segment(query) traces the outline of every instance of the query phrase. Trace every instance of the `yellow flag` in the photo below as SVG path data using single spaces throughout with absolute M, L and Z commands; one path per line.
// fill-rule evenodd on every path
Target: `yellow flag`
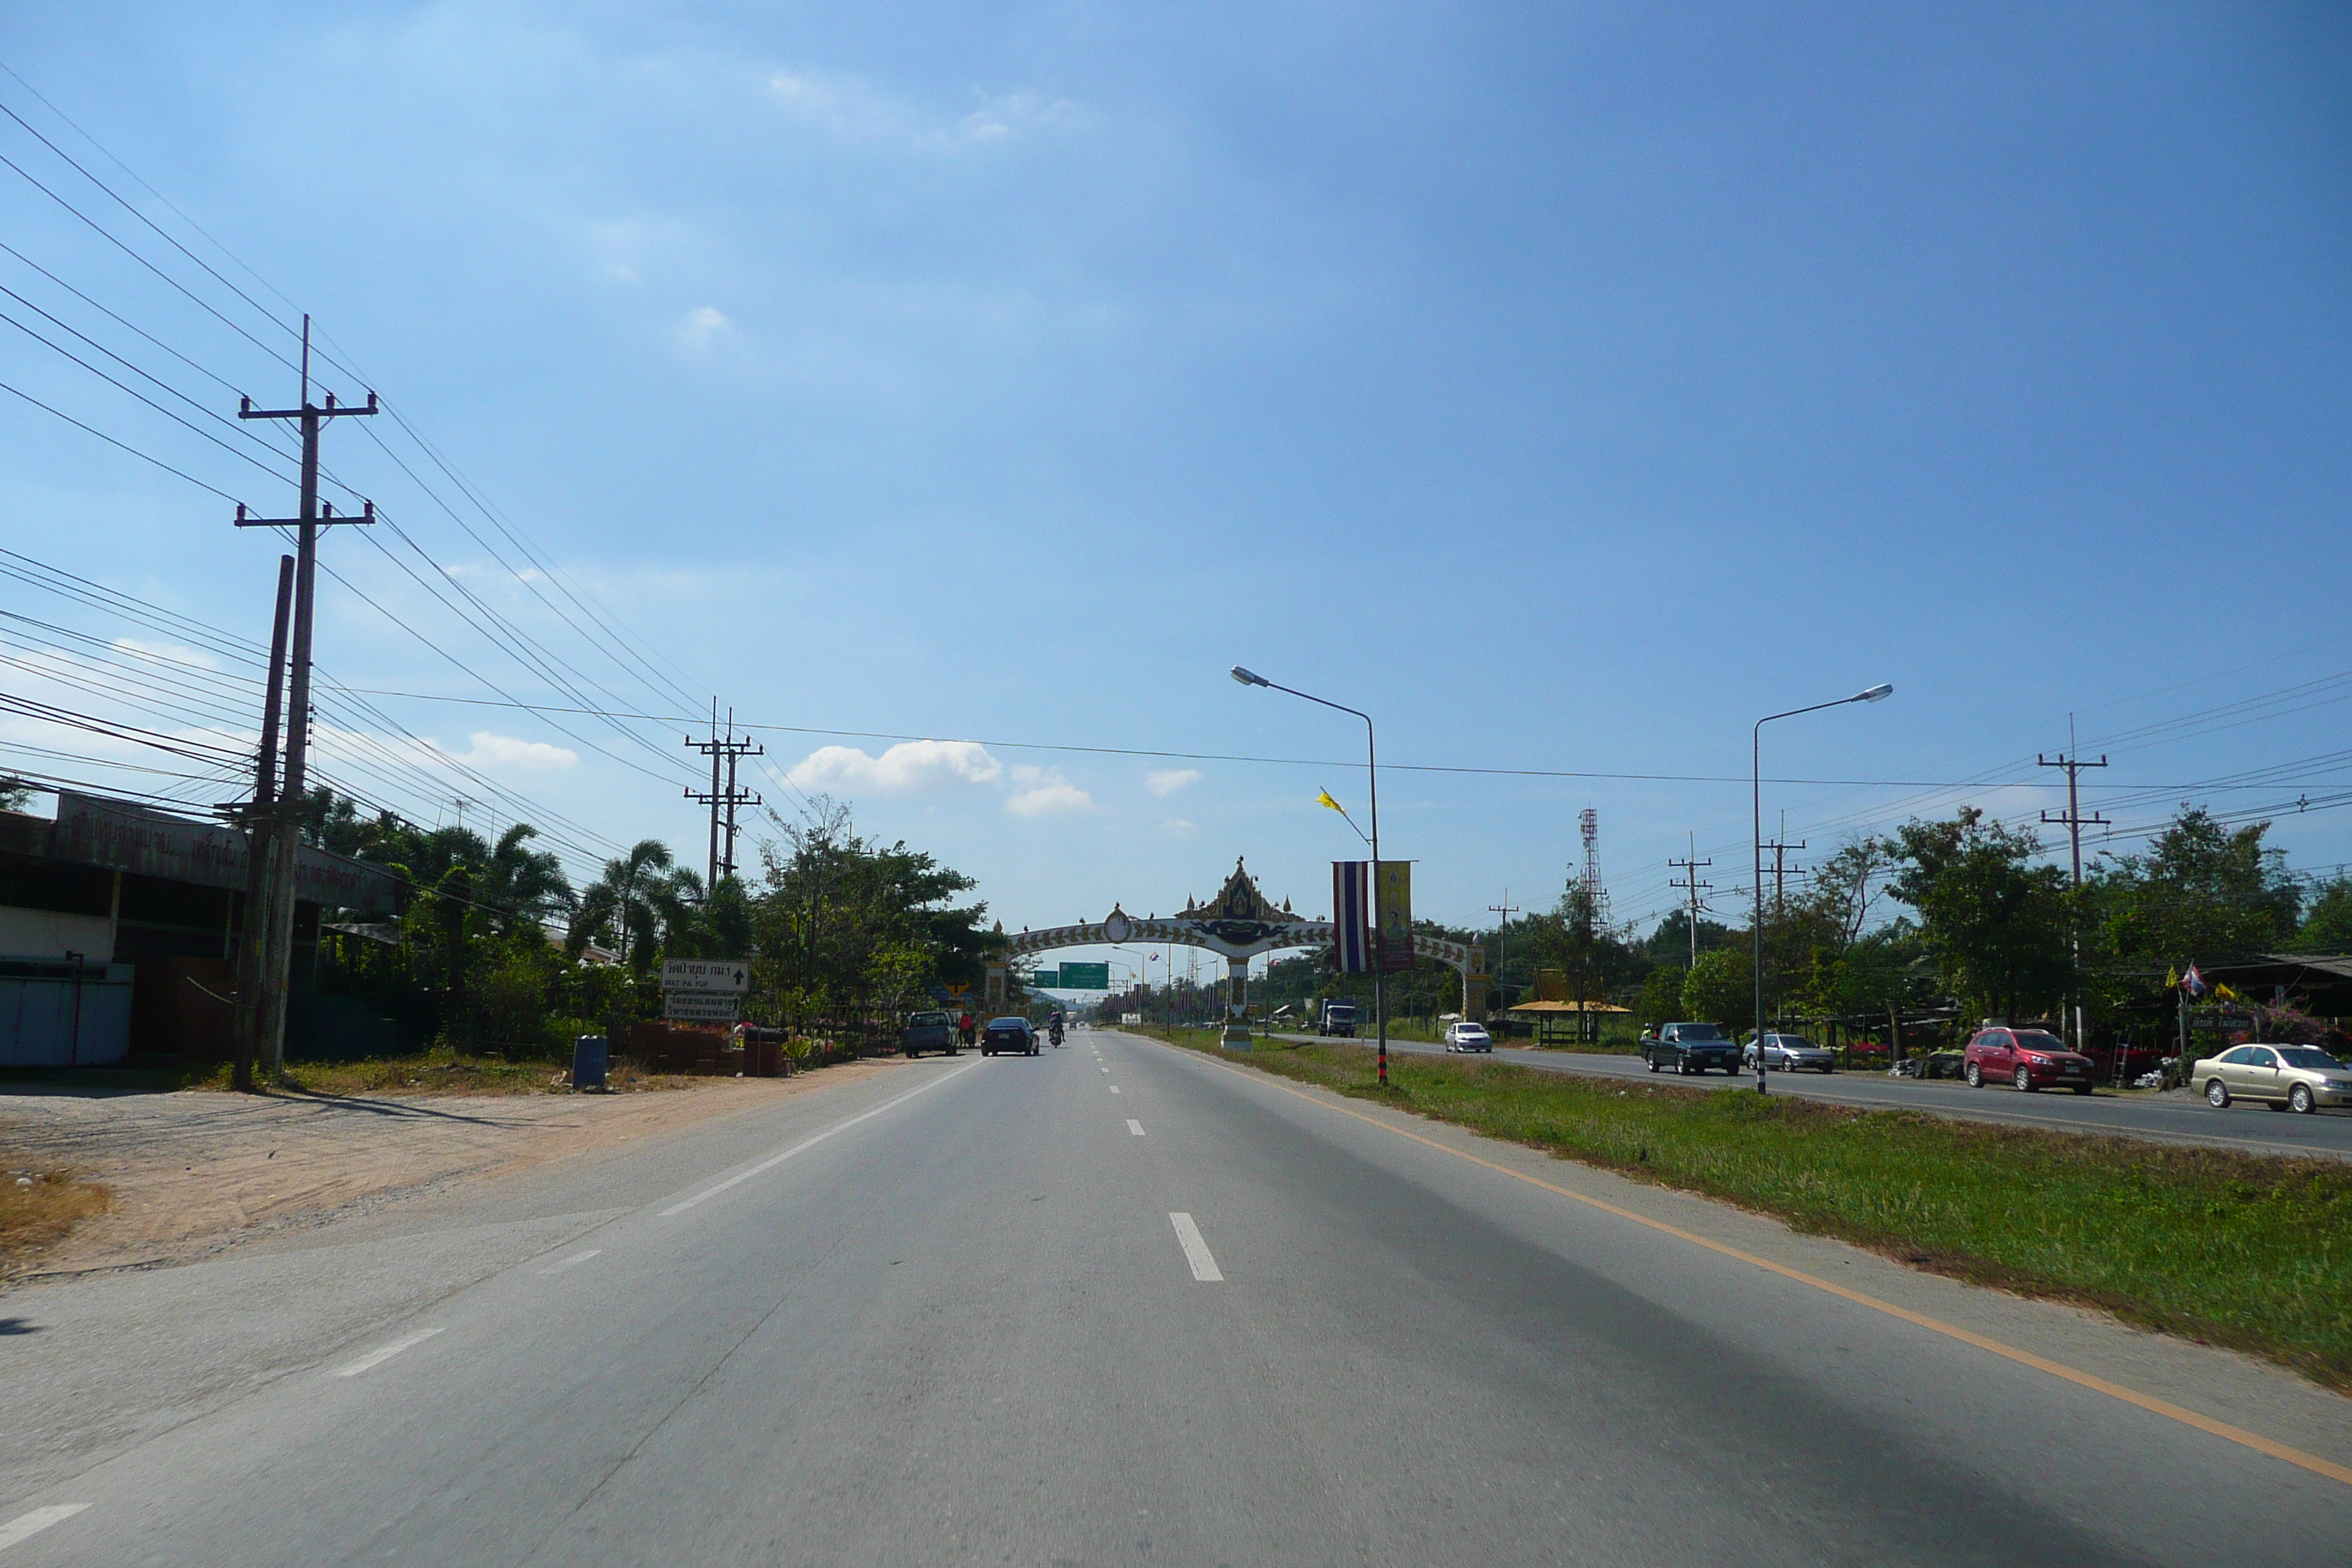
M 1318 793 L 1318 804 L 1345 815 L 1344 807 L 1331 796 L 1327 789 Z

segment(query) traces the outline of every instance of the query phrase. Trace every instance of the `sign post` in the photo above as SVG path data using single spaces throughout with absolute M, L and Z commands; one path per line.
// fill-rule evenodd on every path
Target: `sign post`
M 677 1021 L 734 1024 L 750 984 L 749 963 L 740 960 L 670 960 L 664 961 L 662 977 L 665 1018 Z

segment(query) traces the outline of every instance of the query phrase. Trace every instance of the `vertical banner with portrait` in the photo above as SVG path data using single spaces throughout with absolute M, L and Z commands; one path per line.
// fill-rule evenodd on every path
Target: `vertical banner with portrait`
M 1411 886 L 1412 861 L 1379 861 L 1374 869 L 1376 940 L 1381 972 L 1390 973 L 1412 969 L 1414 964 Z

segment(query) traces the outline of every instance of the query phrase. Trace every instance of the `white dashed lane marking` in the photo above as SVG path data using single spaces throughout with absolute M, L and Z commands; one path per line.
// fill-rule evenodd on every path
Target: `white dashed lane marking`
M 600 1255 L 603 1249 L 592 1248 L 563 1259 L 549 1267 L 537 1270 L 541 1276 L 559 1274 L 586 1262 Z
M 1223 1280 L 1223 1277 L 1198 1226 L 1189 1213 L 1175 1212 L 1169 1215 L 1195 1280 L 1213 1282 Z
M 362 1373 L 443 1331 L 442 1327 L 434 1327 L 416 1331 L 392 1342 L 345 1365 L 333 1370 L 330 1375 L 345 1378 L 353 1377 Z
M 1126 1124 L 1131 1134 L 1139 1137 L 1145 1136 L 1145 1131 L 1139 1121 L 1129 1119 Z
M 70 1503 L 47 1506 L 31 1510 L 0 1525 L 0 1551 L 13 1545 L 87 1509 L 89 1505 L 82 1503 Z

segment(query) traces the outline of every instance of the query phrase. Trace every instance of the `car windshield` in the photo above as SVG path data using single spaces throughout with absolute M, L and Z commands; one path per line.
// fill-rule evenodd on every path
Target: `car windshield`
M 912 1015 L 909 1021 L 911 1026 L 936 1026 L 949 1025 L 951 1021 L 950 1016 L 943 1012 L 924 1012 Z
M 1714 1025 L 1685 1024 L 1674 1026 L 1678 1041 L 1698 1043 L 1722 1040 L 1724 1037 Z
M 2276 1047 L 2276 1052 L 2284 1067 L 2316 1070 L 2336 1070 L 2342 1066 L 2337 1059 L 2322 1050 L 2311 1047 Z
M 991 1030 L 1020 1030 L 1029 1027 L 1026 1020 L 1013 1017 L 1001 1017 L 991 1021 L 988 1026 Z
M 1809 1049 L 1813 1048 L 1811 1042 L 1801 1037 L 1783 1035 L 1775 1035 L 1767 1037 L 1777 1047 L 1794 1049 Z
M 1482 1026 L 1471 1024 L 1458 1026 L 1458 1032 L 1465 1037 L 1484 1037 L 1486 1032 Z
M 2043 1032 L 2021 1030 L 2015 1036 L 2018 1047 L 2028 1050 L 2044 1052 L 2063 1052 L 2068 1048 L 2054 1037 Z

